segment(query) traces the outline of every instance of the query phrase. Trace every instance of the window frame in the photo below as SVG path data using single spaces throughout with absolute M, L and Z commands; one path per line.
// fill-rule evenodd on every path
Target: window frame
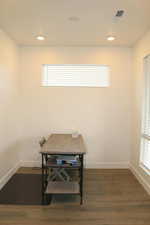
M 150 58 L 150 54 L 148 55 L 146 55 L 143 60 L 143 78 L 144 76 L 143 83 L 143 88 L 142 105 L 142 110 L 141 123 L 141 127 L 140 144 L 140 158 L 139 163 L 140 161 L 140 166 L 144 171 L 145 172 L 149 175 L 150 175 L 150 169 L 149 167 L 145 165 L 143 158 L 144 158 L 143 156 L 146 150 L 144 148 L 144 143 L 143 145 L 144 140 L 146 141 L 150 141 L 150 135 L 147 135 L 144 131 L 145 126 L 146 122 L 146 118 L 145 115 L 147 112 L 147 108 L 150 108 L 150 103 L 148 104 L 146 104 L 147 96 L 147 91 L 150 99 L 150 83 L 147 86 L 147 78 L 150 82 L 150 72 L 149 70 L 149 76 L 148 78 L 147 72 L 146 60 L 149 56 Z M 150 114 L 149 117 L 147 118 L 150 118 Z M 150 64 L 149 67 L 150 69 Z
M 42 71 L 41 75 L 42 73 L 41 78 L 41 87 L 46 88 L 64 87 L 69 88 L 69 87 L 76 88 L 106 88 L 110 87 L 110 77 L 111 69 L 110 65 L 102 64 L 50 64 L 46 63 L 48 64 L 42 64 L 41 71 Z M 108 77 L 108 85 L 106 86 L 107 85 L 101 86 L 94 86 L 90 85 L 92 86 L 88 85 L 90 86 L 86 85 L 88 86 L 84 85 L 86 86 L 82 85 L 78 86 L 79 85 L 69 85 L 71 86 L 67 85 L 43 85 L 43 77 L 44 67 L 45 65 L 56 66 L 64 66 L 62 65 L 67 66 L 91 66 L 95 67 L 93 66 L 107 67 L 109 72 Z

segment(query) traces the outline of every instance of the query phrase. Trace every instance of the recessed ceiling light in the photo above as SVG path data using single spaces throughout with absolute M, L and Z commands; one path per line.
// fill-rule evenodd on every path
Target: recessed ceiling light
M 116 39 L 115 38 L 114 36 L 108 36 L 107 39 L 108 41 L 112 41 Z
M 41 41 L 45 40 L 45 37 L 40 35 L 36 37 L 36 39 Z

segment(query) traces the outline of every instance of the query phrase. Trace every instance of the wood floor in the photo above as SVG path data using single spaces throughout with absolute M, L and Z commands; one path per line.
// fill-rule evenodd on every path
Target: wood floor
M 14 206 L 0 205 L 0 225 L 61 225 L 130 225 L 150 225 L 150 197 L 129 170 L 108 170 L 85 170 L 84 193 L 84 205 L 80 206 L 78 202 L 72 202 L 64 203 L 58 202 L 49 206 Z M 37 169 L 20 169 L 19 173 L 38 173 L 41 171 Z

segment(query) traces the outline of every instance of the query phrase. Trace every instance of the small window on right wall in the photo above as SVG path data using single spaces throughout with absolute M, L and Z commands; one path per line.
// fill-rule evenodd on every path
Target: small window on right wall
M 144 58 L 144 88 L 143 103 L 143 107 L 142 124 L 141 142 L 141 151 L 140 162 L 143 168 L 144 167 L 150 174 L 150 55 L 148 55 L 148 56 Z

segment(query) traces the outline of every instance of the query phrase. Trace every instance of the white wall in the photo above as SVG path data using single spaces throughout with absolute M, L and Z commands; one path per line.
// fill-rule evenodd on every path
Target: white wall
M 130 151 L 131 153 L 131 169 L 144 185 L 146 189 L 150 192 L 150 177 L 139 167 L 140 141 L 141 109 L 143 75 L 142 71 L 143 61 L 143 57 L 150 53 L 150 32 L 135 45 L 134 49 L 117 47 L 52 47 L 21 47 L 21 56 L 17 45 L 2 31 L 0 31 L 0 77 L 1 79 L 0 86 L 0 177 L 0 188 L 6 179 L 1 180 L 3 176 L 8 174 L 20 160 L 24 160 L 24 165 L 29 166 L 36 165 L 40 159 L 38 142 L 41 136 L 46 136 L 51 132 L 68 132 L 71 130 L 77 130 L 83 134 L 87 147 L 88 152 L 87 159 L 87 166 L 90 167 L 106 168 L 113 167 L 126 167 L 130 159 Z M 41 86 L 41 65 L 46 63 L 53 64 L 73 63 L 71 64 L 103 64 L 110 65 L 111 69 L 111 83 L 110 87 L 106 88 L 50 87 L 46 88 Z M 134 78 L 133 80 L 132 65 L 134 58 Z M 20 78 L 18 75 L 20 61 Z M 131 129 L 134 122 L 134 130 Z M 133 145 L 131 149 L 131 141 Z
M 23 129 L 21 144 L 22 160 L 27 161 L 24 165 L 33 165 L 31 161 L 39 161 L 40 157 L 38 152 L 39 150 L 38 141 L 41 136 L 50 134 L 50 132 L 57 132 L 62 131 L 77 130 L 83 134 L 87 147 L 88 152 L 87 157 L 87 167 L 126 167 L 129 161 L 131 148 L 131 116 L 132 112 L 131 101 L 131 70 L 132 56 L 130 48 L 108 47 L 57 47 L 22 47 L 21 52 L 21 65 L 22 77 L 21 82 L 23 118 L 22 117 Z M 61 64 L 65 63 L 78 64 L 103 64 L 110 65 L 111 69 L 111 84 L 109 88 L 90 88 L 68 87 L 41 87 L 41 65 L 46 63 L 53 64 Z
M 15 166 L 18 161 L 17 141 L 19 133 L 18 125 L 20 124 L 18 121 L 18 104 L 19 98 L 18 87 L 18 62 L 19 58 L 18 54 L 18 48 L 14 42 L 0 29 L 0 187 L 4 180 L 1 178 L 5 175 Z
M 134 128 L 133 133 L 134 131 L 133 138 L 134 136 L 131 158 L 132 169 L 139 178 L 149 192 L 150 194 L 150 176 L 139 166 L 140 150 L 140 144 L 141 124 L 141 120 L 142 104 L 143 84 L 144 79 L 143 68 L 143 59 L 146 55 L 150 54 L 150 32 L 149 32 L 138 42 L 135 45 L 133 51 L 134 55 L 134 81 L 133 85 L 134 89 L 134 119 L 133 117 L 134 124 Z

